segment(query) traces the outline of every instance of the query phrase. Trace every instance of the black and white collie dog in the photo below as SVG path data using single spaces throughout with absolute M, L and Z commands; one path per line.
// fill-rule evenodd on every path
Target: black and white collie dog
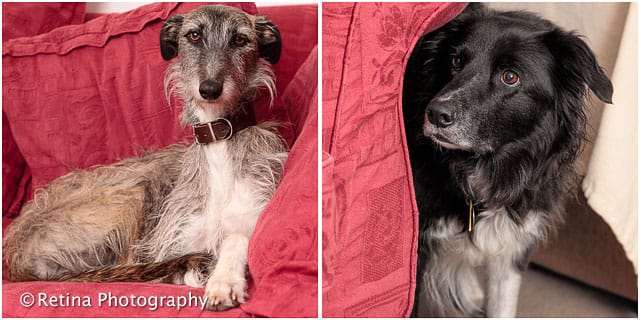
M 611 103 L 612 85 L 589 48 L 580 38 L 533 14 L 524 12 L 497 12 L 473 3 L 461 15 L 441 28 L 422 37 L 413 52 L 405 74 L 403 104 L 404 117 L 420 219 L 418 278 L 418 293 L 430 316 L 470 316 L 515 317 L 522 272 L 526 269 L 530 252 L 562 219 L 565 199 L 577 185 L 574 163 L 585 139 L 586 116 L 584 106 L 589 87 L 600 100 Z

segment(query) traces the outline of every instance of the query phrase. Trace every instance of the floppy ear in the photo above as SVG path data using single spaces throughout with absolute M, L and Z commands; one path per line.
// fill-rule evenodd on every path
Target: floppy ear
M 174 15 L 169 18 L 165 23 L 162 28 L 160 35 L 160 44 L 161 54 L 164 60 L 168 60 L 172 59 L 178 55 L 178 43 L 179 31 L 183 22 L 183 16 L 179 15 Z
M 558 70 L 563 81 L 579 81 L 582 86 L 587 85 L 601 101 L 612 104 L 613 85 L 603 70 L 599 65 L 593 53 L 585 42 L 573 33 L 565 32 L 557 29 L 543 34 L 543 41 L 554 56 L 556 60 Z
M 272 64 L 277 63 L 280 57 L 282 44 L 280 32 L 273 22 L 264 16 L 257 15 L 255 18 L 255 28 L 258 38 L 259 52 L 259 56 Z

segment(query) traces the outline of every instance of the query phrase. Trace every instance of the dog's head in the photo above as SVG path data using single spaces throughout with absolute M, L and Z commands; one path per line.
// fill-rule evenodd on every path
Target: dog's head
M 583 134 L 585 118 L 583 106 L 588 86 L 600 100 L 611 103 L 613 87 L 586 43 L 575 34 L 563 31 L 551 23 L 532 14 L 521 12 L 496 12 L 472 4 L 457 18 L 432 34 L 425 35 L 419 43 L 414 56 L 422 57 L 421 75 L 424 94 L 422 98 L 424 113 L 423 133 L 444 148 L 465 150 L 478 154 L 491 153 L 533 137 L 538 134 L 544 135 L 548 141 L 536 137 L 536 143 L 545 144 L 547 148 L 553 148 L 553 144 L 563 143 L 572 136 Z
M 250 15 L 236 8 L 225 6 L 202 6 L 188 13 L 171 16 L 165 23 L 160 34 L 160 47 L 162 56 L 166 61 L 179 56 L 179 62 L 172 64 L 167 81 L 177 88 L 181 97 L 197 107 L 196 110 L 185 110 L 188 118 L 199 118 L 198 121 L 209 121 L 213 118 L 230 114 L 246 100 L 252 100 L 255 94 L 255 89 L 260 86 L 266 86 L 273 96 L 275 89 L 272 72 L 268 63 L 274 64 L 279 60 L 281 51 L 281 41 L 280 32 L 273 22 L 263 16 Z

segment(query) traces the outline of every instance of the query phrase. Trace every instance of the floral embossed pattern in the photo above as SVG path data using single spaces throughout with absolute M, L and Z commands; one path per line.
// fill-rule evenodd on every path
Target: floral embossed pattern
M 462 10 L 464 4 L 418 3 L 324 3 L 323 9 L 323 165 L 328 171 L 323 174 L 323 204 L 323 257 L 323 315 L 330 317 L 408 317 L 412 307 L 415 284 L 417 211 L 413 197 L 408 156 L 405 146 L 400 100 L 404 67 L 414 43 L 423 32 L 441 26 Z

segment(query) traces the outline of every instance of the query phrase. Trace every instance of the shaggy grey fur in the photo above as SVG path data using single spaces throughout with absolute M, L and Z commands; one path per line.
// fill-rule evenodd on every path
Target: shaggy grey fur
M 4 256 L 10 279 L 14 281 L 72 279 L 74 274 L 83 281 L 109 281 L 109 279 L 88 279 L 80 275 L 96 269 L 111 269 L 114 280 L 130 266 L 160 262 L 194 253 L 218 257 L 221 245 L 238 250 L 229 253 L 238 257 L 230 260 L 235 269 L 228 275 L 216 269 L 215 261 L 208 269 L 192 270 L 181 276 L 167 276 L 165 281 L 201 286 L 208 280 L 205 293 L 210 309 L 223 310 L 244 301 L 246 252 L 241 252 L 254 228 L 257 218 L 275 191 L 287 156 L 285 144 L 271 123 L 265 123 L 235 133 L 230 139 L 207 145 L 176 145 L 142 157 L 124 160 L 112 165 L 97 167 L 87 171 L 74 171 L 54 181 L 47 187 L 37 192 L 35 198 L 24 206 L 19 217 L 13 222 L 3 240 Z M 165 59 L 180 58 L 168 68 L 165 87 L 168 99 L 172 93 L 185 102 L 181 117 L 183 125 L 206 122 L 249 110 L 259 87 L 266 87 L 273 97 L 275 93 L 273 74 L 267 61 L 278 61 L 280 50 L 280 38 L 276 27 L 267 18 L 251 16 L 235 8 L 223 6 L 204 6 L 190 12 L 168 18 L 161 32 L 161 51 Z M 216 81 L 222 86 L 219 98 L 205 98 L 200 87 L 204 81 Z M 148 281 L 144 274 L 131 276 L 130 281 Z M 221 292 L 226 286 L 231 287 L 230 292 Z M 234 279 L 238 273 L 243 279 Z M 94 272 L 104 276 L 107 272 Z

